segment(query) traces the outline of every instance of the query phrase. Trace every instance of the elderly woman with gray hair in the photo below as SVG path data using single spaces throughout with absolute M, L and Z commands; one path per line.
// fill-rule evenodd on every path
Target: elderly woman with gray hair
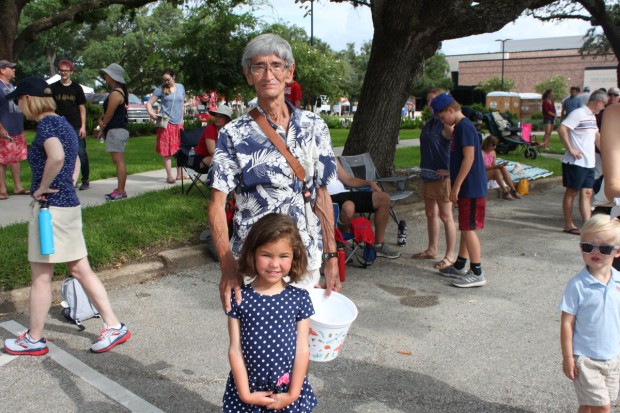
M 208 178 L 212 191 L 209 213 L 210 227 L 219 258 L 221 272 L 220 293 L 223 307 L 228 313 L 231 309 L 231 290 L 235 290 L 235 299 L 241 304 L 241 287 L 243 280 L 236 263 L 243 242 L 253 224 L 263 216 L 274 212 L 288 215 L 297 223 L 308 254 L 308 273 L 299 287 L 313 288 L 320 279 L 319 270 L 323 261 L 327 296 L 333 290 L 338 291 L 341 287 L 339 282 L 332 202 L 326 185 L 337 178 L 337 169 L 328 128 L 324 121 L 314 113 L 298 109 L 284 99 L 286 84 L 292 80 L 295 69 L 295 62 L 290 45 L 282 38 L 273 34 L 263 34 L 253 39 L 245 48 L 242 60 L 242 68 L 248 84 L 255 89 L 258 101 L 257 108 L 229 123 L 221 129 Z M 303 180 L 296 174 L 283 154 L 274 144 L 278 139 L 301 164 L 306 175 Z M 227 195 L 234 191 L 236 198 L 233 231 L 229 240 L 225 209 Z M 275 134 L 276 139 L 272 142 L 267 134 Z

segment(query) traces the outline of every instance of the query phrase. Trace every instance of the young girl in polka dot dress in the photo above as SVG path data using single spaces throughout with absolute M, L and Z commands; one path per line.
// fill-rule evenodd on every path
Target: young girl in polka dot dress
M 228 314 L 228 326 L 230 339 L 229 358 L 231 368 L 223 400 L 223 412 L 249 412 L 256 413 L 276 410 L 282 412 L 310 412 L 318 403 L 306 376 L 309 362 L 309 318 L 315 312 L 308 291 L 288 285 L 283 279 L 287 274 L 292 282 L 296 281 L 306 272 L 307 258 L 298 229 L 290 217 L 274 213 L 265 216 L 253 225 L 243 246 L 239 262 L 239 272 L 256 277 L 242 288 L 243 303 L 237 305 L 234 294 L 231 299 L 232 310 Z

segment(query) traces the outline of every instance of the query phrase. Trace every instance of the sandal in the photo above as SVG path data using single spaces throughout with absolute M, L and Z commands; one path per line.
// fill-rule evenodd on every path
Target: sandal
M 564 229 L 563 232 L 566 233 L 573 235 L 579 235 L 581 234 L 580 229 L 575 227 L 576 228 L 572 228 Z
M 182 177 L 177 177 L 176 180 L 186 180 L 190 179 L 190 177 L 186 175 L 185 175 L 181 178 Z
M 516 199 L 512 196 L 510 191 L 508 190 L 503 192 L 503 196 L 505 200 L 509 200 L 512 201 Z
M 0 195 L 0 200 L 7 200 L 9 198 L 8 193 L 4 192 L 1 192 Z
M 440 270 L 446 269 L 454 264 L 454 261 L 447 257 L 444 257 L 441 261 L 437 262 L 434 266 L 435 269 Z
M 426 250 L 418 253 L 414 253 L 411 257 L 413 259 L 435 259 L 437 255 L 433 255 L 429 254 Z
M 513 198 L 517 199 L 521 199 L 523 197 L 515 190 L 511 190 L 510 192 Z
M 166 181 L 166 183 L 171 184 L 177 183 L 176 182 L 176 180 L 175 179 L 170 177 L 171 178 L 167 178 Z
M 28 190 L 26 189 L 21 189 L 20 191 L 14 192 L 14 195 L 29 195 L 32 193 Z

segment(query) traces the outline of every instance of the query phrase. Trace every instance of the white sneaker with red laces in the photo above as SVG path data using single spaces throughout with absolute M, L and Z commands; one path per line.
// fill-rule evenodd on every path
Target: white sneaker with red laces
M 119 329 L 106 327 L 104 323 L 104 328 L 101 332 L 99 336 L 98 341 L 94 343 L 91 347 L 91 351 L 97 353 L 101 353 L 109 351 L 117 345 L 125 342 L 131 337 L 131 333 L 123 323 Z
M 46 339 L 42 338 L 37 341 L 32 341 L 28 330 L 21 335 L 16 339 L 7 339 L 4 343 L 4 349 L 8 354 L 17 355 L 23 355 L 40 356 L 46 354 L 49 350 L 46 344 Z

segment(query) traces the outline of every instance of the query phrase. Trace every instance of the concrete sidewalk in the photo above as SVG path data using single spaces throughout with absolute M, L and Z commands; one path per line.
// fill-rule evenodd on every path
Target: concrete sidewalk
M 126 190 L 129 197 L 134 197 L 147 192 L 163 190 L 176 185 L 180 185 L 181 181 L 171 184 L 166 183 L 166 173 L 164 169 L 146 172 L 127 176 Z M 10 195 L 9 199 L 0 201 L 0 227 L 28 220 L 29 209 L 28 207 L 33 198 L 26 196 L 16 196 Z M 116 178 L 109 178 L 90 182 L 90 189 L 82 191 L 77 191 L 81 204 L 85 207 L 100 205 L 106 202 L 104 195 L 112 192 L 117 186 L 117 182 Z M 184 184 L 188 186 L 191 182 L 187 179 Z

